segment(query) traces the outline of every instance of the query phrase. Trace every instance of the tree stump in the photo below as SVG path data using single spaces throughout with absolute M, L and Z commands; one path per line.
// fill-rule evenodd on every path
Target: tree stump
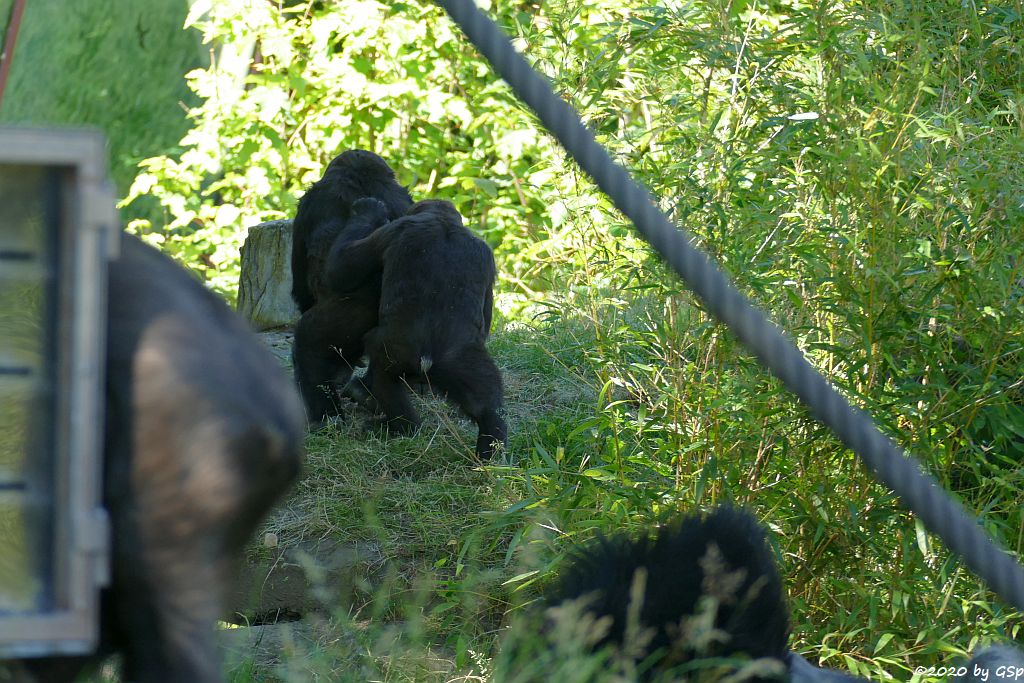
M 237 305 L 237 310 L 259 331 L 293 325 L 299 317 L 299 312 L 290 294 L 292 281 L 291 264 L 292 220 L 278 220 L 265 222 L 250 228 L 241 250 L 240 278 Z

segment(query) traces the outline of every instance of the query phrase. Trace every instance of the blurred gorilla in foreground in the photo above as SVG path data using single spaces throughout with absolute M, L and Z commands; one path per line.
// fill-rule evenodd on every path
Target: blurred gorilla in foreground
M 124 680 L 133 682 L 208 683 L 222 680 L 220 656 L 215 646 L 214 625 L 225 613 L 224 601 L 244 545 L 258 524 L 299 473 L 304 429 L 302 410 L 292 384 L 278 362 L 228 306 L 167 257 L 133 237 L 124 234 L 119 258 L 110 264 L 106 372 L 106 418 L 104 456 L 104 500 L 112 525 L 111 585 L 102 592 L 101 645 L 95 656 L 22 660 L 25 667 L 39 683 L 72 681 L 81 669 L 116 651 L 123 655 Z
M 632 661 L 638 681 L 721 681 L 815 683 L 868 683 L 842 672 L 818 668 L 788 649 L 789 617 L 783 590 L 764 532 L 750 513 L 722 506 L 706 516 L 688 516 L 657 530 L 654 537 L 601 539 L 577 553 L 546 600 L 555 630 L 565 617 L 594 626 L 588 643 L 593 651 L 610 646 Z M 1024 680 L 1024 652 L 999 645 L 979 653 L 963 667 L 958 683 Z
M 689 516 L 658 530 L 653 538 L 620 536 L 598 540 L 576 554 L 545 601 L 554 607 L 571 601 L 599 626 L 601 635 L 592 642 L 595 650 L 611 645 L 637 660 L 638 680 L 649 681 L 676 669 L 690 671 L 694 680 L 711 681 L 744 671 L 742 680 L 757 683 L 786 680 L 788 650 L 789 620 L 782 585 L 762 530 L 750 514 L 723 506 L 705 517 Z M 648 659 L 657 662 L 652 666 L 641 665 Z M 694 669 L 685 665 L 705 661 Z
M 354 381 L 344 392 L 353 397 L 372 396 L 372 406 L 384 413 L 388 428 L 404 434 L 419 425 L 419 418 L 409 399 L 408 382 L 425 382 L 455 403 L 478 425 L 477 457 L 487 460 L 506 439 L 507 426 L 500 414 L 503 400 L 502 375 L 485 347 L 491 326 L 496 268 L 491 248 L 464 225 L 462 217 L 449 201 L 428 200 L 416 203 L 407 214 L 359 240 L 341 245 L 336 241 L 327 263 L 325 277 L 328 287 L 340 296 L 357 291 L 371 283 L 380 282 L 380 303 L 378 325 L 364 336 L 369 365 L 366 378 Z
M 339 414 L 337 383 L 345 381 L 364 354 L 364 335 L 377 324 L 381 285 L 379 274 L 342 294 L 331 291 L 324 284 L 324 266 L 332 250 L 365 237 L 383 224 L 404 214 L 413 202 L 405 188 L 398 184 L 391 168 L 376 154 L 363 150 L 347 150 L 331 161 L 321 180 L 315 183 L 300 200 L 293 224 L 292 265 L 292 295 L 302 314 L 296 326 L 293 353 L 295 374 L 310 423 L 315 427 L 331 416 Z

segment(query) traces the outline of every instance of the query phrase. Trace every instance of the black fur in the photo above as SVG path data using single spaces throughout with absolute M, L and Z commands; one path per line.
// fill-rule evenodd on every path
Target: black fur
M 286 373 L 250 330 L 219 299 L 168 258 L 127 234 L 122 240 L 121 255 L 109 268 L 104 501 L 112 523 L 112 583 L 102 596 L 102 643 L 98 656 L 120 651 L 124 658 L 124 679 L 135 682 L 207 683 L 221 680 L 220 659 L 213 636 L 215 621 L 224 617 L 225 601 L 244 544 L 260 520 L 298 476 L 304 431 L 301 407 Z M 70 681 L 91 658 L 56 658 L 26 662 L 39 682 Z
M 637 613 L 639 624 L 650 638 L 641 651 L 629 651 L 637 660 L 655 661 L 650 668 L 637 667 L 642 681 L 649 681 L 676 667 L 710 675 L 696 680 L 717 680 L 728 675 L 746 660 L 760 660 L 754 669 L 744 672 L 744 682 L 789 681 L 793 683 L 864 683 L 868 681 L 836 670 L 819 668 L 788 649 L 789 619 L 783 588 L 763 530 L 754 517 L 745 511 L 722 506 L 703 517 L 691 514 L 657 530 L 654 537 L 601 539 L 576 554 L 544 602 L 553 607 L 572 599 L 582 601 L 585 610 L 595 619 L 610 618 L 609 630 L 595 642 L 594 649 L 610 645 L 624 652 L 629 611 Z M 683 630 L 709 614 L 719 639 L 709 645 Z M 640 608 L 632 603 L 638 575 L 643 578 Z M 696 659 L 704 660 L 697 669 L 692 668 Z
M 1024 650 L 1008 645 L 993 645 L 978 652 L 964 666 L 964 674 L 954 679 L 951 683 L 1003 683 L 1010 681 L 1018 682 L 1024 679 Z
M 433 200 L 417 202 L 407 215 L 384 226 L 363 239 L 334 247 L 324 275 L 329 288 L 341 296 L 356 291 L 381 277 L 379 325 L 365 335 L 365 349 L 370 361 L 364 386 L 386 417 L 389 428 L 405 433 L 419 424 L 419 418 L 410 402 L 406 382 L 423 380 L 457 404 L 478 425 L 477 456 L 490 459 L 498 443 L 505 444 L 507 428 L 499 413 L 502 406 L 502 376 L 485 347 L 491 324 L 496 270 L 490 247 L 465 227 L 461 216 L 450 202 Z
M 341 295 L 334 294 L 324 284 L 324 265 L 333 249 L 362 238 L 383 224 L 405 213 L 412 203 L 409 193 L 395 180 L 393 170 L 378 156 L 365 150 L 350 150 L 341 154 L 330 163 L 322 179 L 313 185 L 300 201 L 293 225 L 292 265 L 293 284 L 292 293 L 302 315 L 296 327 L 293 354 L 296 379 L 311 423 L 317 424 L 339 412 L 336 388 L 339 376 L 347 375 L 364 354 L 363 336 L 377 324 L 380 288 L 379 278 L 366 280 L 362 285 Z
M 381 157 L 369 151 L 356 149 L 343 152 L 330 162 L 321 180 L 315 182 L 300 200 L 293 224 L 292 265 L 292 295 L 302 314 L 310 309 L 323 294 L 321 286 L 322 268 L 328 252 L 336 237 L 346 231 L 353 203 L 359 198 L 370 197 L 380 201 L 386 206 L 388 221 L 404 214 L 413 203 L 406 189 L 397 183 L 393 171 Z
M 659 663 L 643 680 L 649 680 L 661 671 L 698 658 L 739 656 L 744 659 L 768 658 L 777 662 L 781 671 L 785 668 L 789 632 L 788 613 L 780 580 L 762 530 L 750 514 L 722 506 L 703 518 L 691 515 L 657 531 L 654 537 L 600 539 L 575 556 L 545 600 L 550 606 L 581 598 L 591 614 L 612 619 L 608 632 L 594 646 L 624 645 L 633 585 L 642 569 L 642 600 L 638 612 L 640 627 L 650 630 L 651 638 L 637 660 L 660 655 Z M 725 639 L 697 649 L 685 636 L 686 620 L 705 610 L 713 610 L 713 625 Z M 775 681 L 783 678 L 757 677 L 749 681 Z

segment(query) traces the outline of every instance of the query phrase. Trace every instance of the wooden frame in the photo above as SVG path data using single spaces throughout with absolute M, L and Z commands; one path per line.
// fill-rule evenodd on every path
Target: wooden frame
M 49 402 L 54 409 L 52 495 L 52 524 L 48 525 L 52 552 L 49 600 L 42 611 L 0 611 L 0 658 L 83 653 L 95 648 L 98 635 L 99 589 L 109 581 L 109 522 L 101 505 L 102 485 L 103 388 L 105 351 L 107 262 L 116 252 L 119 230 L 113 192 L 106 175 L 106 151 L 103 136 L 96 131 L 0 128 L 0 165 L 44 168 L 59 188 L 55 225 L 56 293 L 48 299 L 56 307 L 53 340 L 48 344 L 47 373 L 56 380 Z

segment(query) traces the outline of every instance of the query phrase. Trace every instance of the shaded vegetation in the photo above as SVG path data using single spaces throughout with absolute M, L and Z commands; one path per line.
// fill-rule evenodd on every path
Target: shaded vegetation
M 257 45 L 245 83 L 215 67 L 190 74 L 199 103 L 179 150 L 145 160 L 126 201 L 157 197 L 163 210 L 132 226 L 198 271 L 220 292 L 233 297 L 243 226 L 292 214 L 299 196 L 340 148 L 367 147 L 389 159 L 415 197 L 449 198 L 497 251 L 504 328 L 490 345 L 507 376 L 511 439 L 507 463 L 474 470 L 468 426 L 431 417 L 418 437 L 388 441 L 367 437 L 356 424 L 309 438 L 310 472 L 287 511 L 271 523 L 285 543 L 316 534 L 376 545 L 380 554 L 363 587 L 324 624 L 318 647 L 287 657 L 277 670 L 248 663 L 235 680 L 516 680 L 496 643 L 572 546 L 601 530 L 633 529 L 682 511 L 728 501 L 749 505 L 772 531 L 795 615 L 794 648 L 810 659 L 880 680 L 915 680 L 914 667 L 952 663 L 956 654 L 994 638 L 1021 639 L 1024 623 L 944 549 L 755 363 L 636 239 L 608 203 L 561 153 L 436 8 L 424 2 L 280 3 L 236 0 L 195 4 L 194 22 L 215 45 Z M 1019 557 L 1024 549 L 1024 127 L 1024 10 L 1019 3 L 718 1 L 700 3 L 560 0 L 542 5 L 490 2 L 493 14 L 620 159 L 652 189 L 670 216 L 721 261 L 743 290 L 784 327 L 822 372 L 981 517 L 987 530 Z M 578 657 L 534 660 L 537 670 L 579 682 L 613 674 Z M 123 146 L 147 133 L 107 127 Z

